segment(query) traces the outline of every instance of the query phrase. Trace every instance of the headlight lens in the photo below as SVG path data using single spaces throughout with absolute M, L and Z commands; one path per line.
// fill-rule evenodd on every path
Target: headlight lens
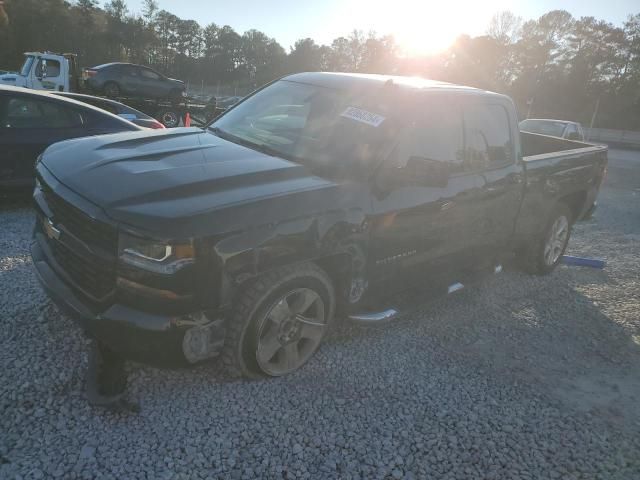
M 119 239 L 119 257 L 122 262 L 141 269 L 163 274 L 172 274 L 188 265 L 193 264 L 195 255 L 193 246 L 191 242 L 179 243 L 165 243 L 121 233 Z

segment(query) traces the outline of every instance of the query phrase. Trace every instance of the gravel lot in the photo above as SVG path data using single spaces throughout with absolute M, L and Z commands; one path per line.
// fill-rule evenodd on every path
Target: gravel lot
M 605 271 L 564 266 L 546 278 L 529 277 L 509 269 L 455 294 L 427 302 L 416 296 L 403 302 L 411 307 L 400 320 L 384 328 L 364 328 L 348 325 L 338 327 L 308 366 L 287 378 L 261 381 L 232 381 L 222 377 L 215 362 L 193 369 L 168 371 L 132 365 L 130 397 L 140 403 L 140 413 L 111 413 L 88 407 L 82 393 L 88 345 L 70 320 L 56 311 L 38 287 L 27 252 L 33 217 L 27 202 L 0 205 L 0 478 L 146 478 L 153 479 L 250 478 L 640 479 L 640 152 L 611 151 L 609 173 L 595 220 L 576 226 L 569 252 L 606 258 Z

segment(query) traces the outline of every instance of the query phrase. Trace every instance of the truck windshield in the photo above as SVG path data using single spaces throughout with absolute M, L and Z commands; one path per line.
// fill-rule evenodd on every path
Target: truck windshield
M 281 80 L 267 87 L 228 112 L 209 127 L 214 134 L 231 141 L 261 151 L 319 168 L 329 174 L 338 175 L 370 168 L 383 154 L 391 149 L 400 127 L 399 100 L 393 88 L 385 87 L 367 93 L 332 89 L 310 84 Z
M 31 55 L 27 56 L 26 56 L 25 60 L 19 72 L 21 76 L 25 76 L 26 77 L 30 73 L 32 65 L 35 59 L 35 57 Z
M 520 130 L 533 133 L 558 137 L 562 137 L 566 124 L 564 123 L 551 120 L 523 120 L 520 124 Z

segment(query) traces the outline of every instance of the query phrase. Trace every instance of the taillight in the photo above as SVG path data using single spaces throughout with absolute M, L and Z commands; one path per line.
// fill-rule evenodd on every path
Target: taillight
M 85 69 L 83 72 L 83 78 L 85 79 L 93 77 L 98 73 L 96 70 Z
M 163 124 L 157 121 L 154 121 L 150 126 L 150 128 L 155 129 L 162 129 L 166 128 Z

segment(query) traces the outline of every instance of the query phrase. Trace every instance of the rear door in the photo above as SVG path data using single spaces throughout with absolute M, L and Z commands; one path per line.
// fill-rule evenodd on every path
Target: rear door
M 522 163 L 517 158 L 514 139 L 518 132 L 514 129 L 517 121 L 513 116 L 513 109 L 500 100 L 485 97 L 465 100 L 463 108 L 465 139 L 465 157 L 469 169 L 482 175 L 482 185 L 475 199 L 482 209 L 474 223 L 476 230 L 470 233 L 476 238 L 476 244 L 484 250 L 496 250 L 504 247 L 511 239 L 524 190 Z
M 34 174 L 34 165 L 37 158 L 49 145 L 62 140 L 85 135 L 84 126 L 84 118 L 79 110 L 37 95 L 25 95 L 12 92 L 0 97 L 2 104 L 0 111 L 2 115 L 0 126 L 0 184 L 20 186 L 27 186 L 33 184 Z

